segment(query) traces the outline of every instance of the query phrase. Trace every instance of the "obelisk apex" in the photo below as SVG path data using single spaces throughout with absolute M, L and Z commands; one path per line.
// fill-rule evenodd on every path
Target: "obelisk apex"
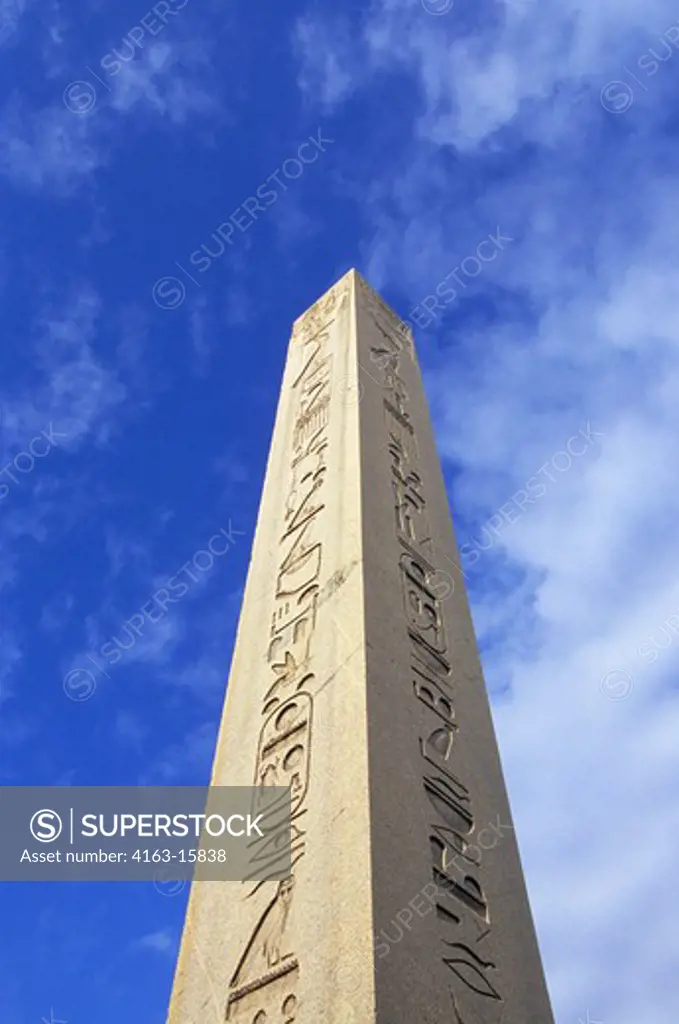
M 283 882 L 193 884 L 174 986 L 168 1024 L 549 1024 L 553 1021 L 525 888 L 446 496 L 411 333 L 353 269 L 296 321 L 293 327 L 214 765 L 212 784 L 290 786 L 292 797 L 292 873 Z

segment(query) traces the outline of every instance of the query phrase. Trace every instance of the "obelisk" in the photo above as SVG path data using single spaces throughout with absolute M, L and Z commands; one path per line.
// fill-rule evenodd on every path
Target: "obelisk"
M 411 333 L 356 271 L 349 271 L 293 325 L 213 771 L 212 785 L 290 786 L 292 799 L 292 873 L 285 881 L 193 883 L 168 1019 L 171 1024 L 548 1024 L 553 1020 L 525 886 L 444 485 Z

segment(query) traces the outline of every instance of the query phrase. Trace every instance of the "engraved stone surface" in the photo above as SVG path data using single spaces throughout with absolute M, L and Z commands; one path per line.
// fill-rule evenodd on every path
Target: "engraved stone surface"
M 553 1024 L 442 477 L 411 333 L 353 269 L 294 322 L 212 776 L 214 785 L 290 786 L 292 795 L 292 874 L 287 880 L 193 884 L 167 1024 Z

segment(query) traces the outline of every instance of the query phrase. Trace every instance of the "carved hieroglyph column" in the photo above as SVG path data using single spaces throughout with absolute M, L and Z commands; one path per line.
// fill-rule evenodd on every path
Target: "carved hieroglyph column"
M 193 884 L 169 1013 L 169 1024 L 547 1024 L 553 1021 L 525 888 L 434 438 L 410 333 L 355 271 L 351 271 L 294 323 L 212 776 L 213 785 L 275 785 L 292 787 L 292 874 L 286 881 Z

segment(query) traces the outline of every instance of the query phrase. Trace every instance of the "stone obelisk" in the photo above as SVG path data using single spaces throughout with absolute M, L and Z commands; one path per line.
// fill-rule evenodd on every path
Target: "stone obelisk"
M 290 786 L 292 797 L 292 874 L 285 881 L 193 883 L 168 1019 L 170 1024 L 547 1024 L 553 1021 L 530 911 L 448 505 L 411 333 L 353 269 L 294 323 L 212 775 L 212 785 Z

